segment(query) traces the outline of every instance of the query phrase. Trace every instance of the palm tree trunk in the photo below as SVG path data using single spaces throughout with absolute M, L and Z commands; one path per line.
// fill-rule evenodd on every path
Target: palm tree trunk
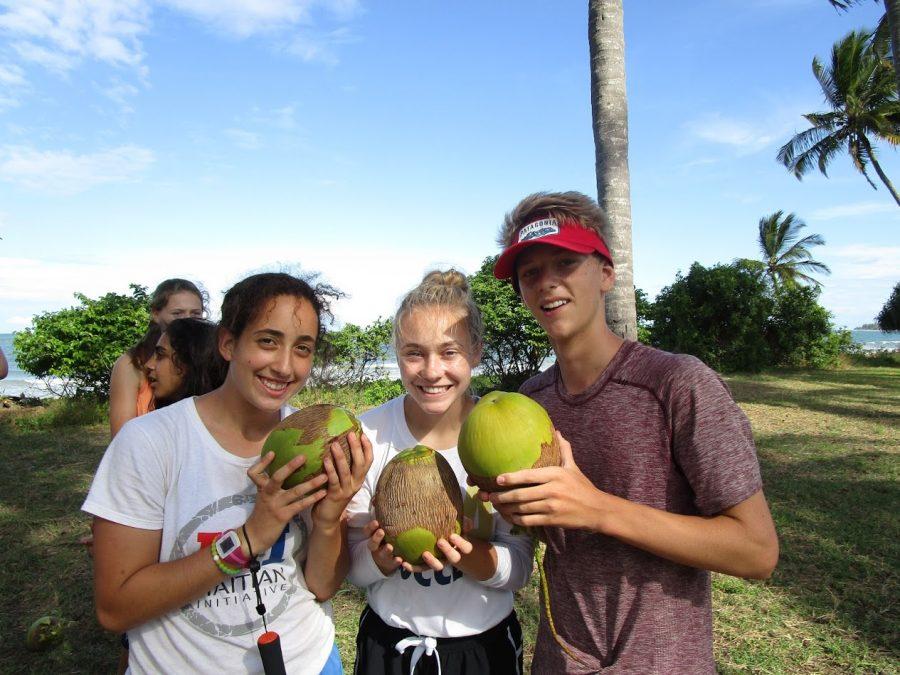
M 891 39 L 891 48 L 898 94 L 900 97 L 900 1 L 896 0 L 885 0 L 885 11 L 890 29 Z
M 883 171 L 875 156 L 874 152 L 871 145 L 866 137 L 861 135 L 860 140 L 864 145 L 870 161 L 877 174 L 888 189 L 898 205 L 900 207 L 900 197 L 891 182 Z
M 628 140 L 624 37 L 622 0 L 589 0 L 589 39 L 591 63 L 591 96 L 596 164 L 596 177 L 599 203 L 606 213 L 608 222 L 604 235 L 615 264 L 617 283 L 605 298 L 606 320 L 611 330 L 622 337 L 633 340 L 637 338 L 636 303 L 633 276 L 632 228 L 628 158 Z

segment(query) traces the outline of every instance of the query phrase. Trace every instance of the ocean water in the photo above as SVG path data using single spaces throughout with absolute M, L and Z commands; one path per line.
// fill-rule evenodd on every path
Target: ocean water
M 864 351 L 869 351 L 886 350 L 895 351 L 900 350 L 900 331 L 883 332 L 879 330 L 857 329 L 851 330 L 851 336 L 854 342 L 861 345 Z
M 50 395 L 43 384 L 33 376 L 21 370 L 15 360 L 15 355 L 13 349 L 13 333 L 0 333 L 0 345 L 9 363 L 9 374 L 4 380 L 0 380 L 0 395 L 17 396 L 23 393 L 27 396 L 45 397 Z M 861 345 L 864 351 L 889 350 L 900 350 L 900 331 L 889 332 L 856 329 L 851 331 L 852 340 Z M 380 364 L 388 378 L 395 379 L 399 377 L 399 371 L 394 354 L 390 353 L 389 360 Z
M 22 370 L 16 362 L 13 347 L 13 333 L 0 333 L 0 345 L 8 362 L 9 372 L 6 378 L 0 381 L 0 396 L 18 396 L 22 394 L 31 397 L 43 397 L 52 396 L 43 383 L 32 375 Z

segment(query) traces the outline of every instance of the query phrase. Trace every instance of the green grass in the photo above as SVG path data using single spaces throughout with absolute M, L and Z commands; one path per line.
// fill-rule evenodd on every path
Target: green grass
M 721 673 L 900 673 L 900 610 L 900 543 L 897 506 L 900 501 L 900 368 L 854 367 L 841 371 L 791 372 L 728 378 L 729 386 L 753 423 L 768 497 L 778 527 L 782 549 L 780 564 L 769 582 L 746 581 L 718 575 L 714 579 L 715 655 Z M 0 476 L 0 560 L 6 581 L 0 589 L 0 672 L 112 673 L 119 653 L 116 638 L 97 627 L 91 602 L 91 564 L 77 539 L 88 532 L 88 521 L 78 510 L 107 440 L 106 424 L 94 424 L 91 411 L 77 411 L 58 409 L 0 410 L 0 453 L 5 471 Z M 363 599 L 359 591 L 345 585 L 334 601 L 338 641 L 346 665 L 352 663 L 356 626 Z M 33 620 L 50 613 L 69 621 L 62 644 L 47 653 L 33 654 L 23 650 L 25 631 Z M 526 662 L 530 656 L 537 619 L 536 580 L 518 595 L 517 606 L 526 634 Z M 357 410 L 364 406 L 361 392 L 306 392 L 299 404 L 330 400 Z

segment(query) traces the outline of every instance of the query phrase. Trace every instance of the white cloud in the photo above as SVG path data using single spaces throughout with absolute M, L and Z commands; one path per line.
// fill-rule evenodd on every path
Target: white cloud
M 115 80 L 110 85 L 105 88 L 101 89 L 101 93 L 118 107 L 120 114 L 130 114 L 134 112 L 134 108 L 131 100 L 141 92 L 136 86 L 128 83 Z
M 308 61 L 336 62 L 335 46 L 348 41 L 348 33 L 342 28 L 322 33 L 316 30 L 320 13 L 340 23 L 347 22 L 360 12 L 358 0 L 159 0 L 155 3 L 151 0 L 0 0 L 0 38 L 6 38 L 11 54 L 17 56 L 20 65 L 36 65 L 60 73 L 71 71 L 87 59 L 118 67 L 133 68 L 141 78 L 147 76 L 142 39 L 150 29 L 154 4 L 164 4 L 181 13 L 190 15 L 219 32 L 240 39 L 256 35 L 278 36 L 274 46 Z M 18 100 L 8 92 L 0 91 L 0 108 L 14 106 Z M 15 77 L 15 72 L 0 64 L 0 88 L 4 85 L 4 78 Z
M 273 109 L 272 122 L 276 127 L 287 130 L 293 129 L 296 125 L 295 118 L 295 105 L 288 105 L 274 110 Z
M 356 38 L 347 27 L 342 27 L 329 32 L 318 34 L 306 31 L 297 34 L 286 47 L 287 52 L 307 62 L 320 62 L 330 65 L 336 65 L 338 61 L 338 46 L 354 42 Z
M 896 205 L 887 201 L 867 201 L 857 203 L 840 205 L 818 209 L 810 214 L 810 220 L 829 220 L 850 218 L 881 213 L 888 213 L 897 214 L 897 209 Z
M 426 243 L 415 249 L 360 247 L 348 250 L 335 246 L 319 246 L 303 241 L 294 246 L 223 246 L 204 249 L 202 257 L 191 251 L 142 249 L 142 256 L 125 255 L 115 251 L 74 260 L 23 258 L 0 258 L 0 302 L 9 313 L 22 316 L 41 311 L 54 310 L 74 304 L 73 293 L 77 291 L 94 298 L 111 291 L 128 293 L 128 283 L 139 283 L 151 288 L 164 278 L 178 276 L 201 282 L 209 293 L 213 318 L 217 317 L 224 291 L 251 272 L 284 268 L 311 271 L 328 270 L 322 279 L 352 296 L 337 303 L 334 309 L 339 323 L 368 324 L 379 316 L 391 316 L 404 293 L 417 284 L 426 271 L 452 265 L 470 274 L 478 270 L 482 257 L 476 253 L 452 261 L 436 258 L 434 248 Z M 371 270 L 373 261 L 378 261 L 379 268 L 391 270 L 391 274 L 379 276 L 374 284 Z M 14 329 L 0 320 L 0 333 Z
M 762 125 L 742 120 L 725 118 L 720 113 L 714 113 L 686 123 L 687 129 L 695 137 L 703 141 L 730 146 L 744 153 L 751 153 L 759 151 L 772 144 L 777 137 Z
M 6 64 L 0 64 L 0 111 L 10 108 L 18 106 L 20 101 L 20 96 L 22 92 L 29 88 L 23 69 L 15 64 L 8 63 Z
M 739 156 L 753 154 L 784 143 L 801 128 L 805 128 L 809 125 L 803 120 L 802 115 L 810 110 L 816 109 L 820 102 L 794 100 L 787 104 L 783 101 L 791 98 L 789 94 L 781 95 L 770 93 L 763 93 L 754 107 L 763 112 L 749 117 L 745 116 L 739 117 L 725 115 L 718 111 L 703 115 L 687 122 L 685 126 L 690 136 L 697 140 L 730 148 Z
M 830 276 L 819 277 L 823 284 L 821 303 L 835 315 L 836 324 L 852 328 L 873 320 L 889 296 L 894 284 L 900 279 L 900 246 L 879 246 L 868 244 L 853 244 L 844 246 L 827 246 L 816 252 L 816 258 L 827 264 L 833 272 Z
M 866 244 L 852 244 L 839 247 L 828 247 L 827 251 L 823 249 L 821 257 L 832 269 L 833 279 L 839 277 L 848 279 L 869 280 L 883 280 L 900 279 L 900 246 L 878 246 Z
M 153 152 L 148 149 L 132 145 L 125 145 L 96 153 L 74 154 L 68 151 L 42 151 L 26 146 L 6 146 L 0 149 L 0 180 L 15 184 L 30 190 L 56 195 L 69 195 L 79 193 L 97 185 L 133 180 L 155 160 Z
M 23 328 L 31 324 L 31 318 L 26 317 L 22 316 L 13 316 L 6 319 L 6 323 L 16 327 L 21 327 Z
M 686 170 L 702 166 L 707 166 L 716 164 L 720 162 L 720 159 L 711 157 L 700 157 L 683 163 L 680 168 Z
M 141 62 L 143 54 L 139 36 L 149 29 L 149 6 L 146 0 L 83 0 L 76 2 L 65 0 L 0 0 L 0 8 L 7 10 L 0 15 L 0 31 L 13 39 L 13 48 L 24 61 L 33 62 L 54 70 L 69 70 L 86 58 L 122 66 L 134 66 Z
M 230 128 L 224 132 L 234 143 L 238 148 L 249 150 L 255 150 L 261 148 L 260 134 L 242 129 Z
M 14 64 L 0 64 L 0 86 L 7 87 L 15 87 L 24 85 L 26 82 L 24 75 L 24 71 L 18 66 Z
M 195 17 L 205 23 L 233 37 L 244 38 L 261 33 L 270 33 L 294 28 L 300 25 L 308 25 L 312 23 L 312 12 L 320 7 L 340 20 L 347 20 L 357 13 L 359 6 L 355 0 L 162 0 L 165 4 Z

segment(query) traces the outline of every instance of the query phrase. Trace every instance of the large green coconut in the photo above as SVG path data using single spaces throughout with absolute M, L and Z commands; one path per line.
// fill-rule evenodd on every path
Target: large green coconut
M 422 564 L 422 553 L 429 550 L 438 560 L 443 556 L 436 547 L 437 539 L 460 533 L 463 516 L 463 502 L 460 488 L 453 470 L 445 458 L 427 446 L 419 445 L 398 453 L 385 467 L 378 481 L 372 501 L 376 519 L 385 533 L 385 541 L 393 546 L 395 554 L 412 564 Z
M 361 430 L 360 422 L 348 411 L 340 407 L 329 404 L 316 404 L 304 408 L 290 415 L 280 422 L 268 436 L 262 450 L 263 456 L 270 451 L 275 452 L 275 457 L 266 470 L 270 476 L 298 455 L 306 455 L 306 462 L 283 482 L 283 488 L 293 487 L 323 471 L 322 459 L 325 453 L 330 449 L 333 442 L 338 441 L 348 462 L 352 467 L 352 459 L 346 434 L 352 431 L 359 434 Z
M 485 491 L 497 491 L 496 476 L 524 469 L 560 465 L 561 459 L 553 425 L 545 409 L 537 402 L 522 394 L 493 391 L 481 398 L 469 414 L 461 429 L 458 444 L 459 457 L 472 482 Z

